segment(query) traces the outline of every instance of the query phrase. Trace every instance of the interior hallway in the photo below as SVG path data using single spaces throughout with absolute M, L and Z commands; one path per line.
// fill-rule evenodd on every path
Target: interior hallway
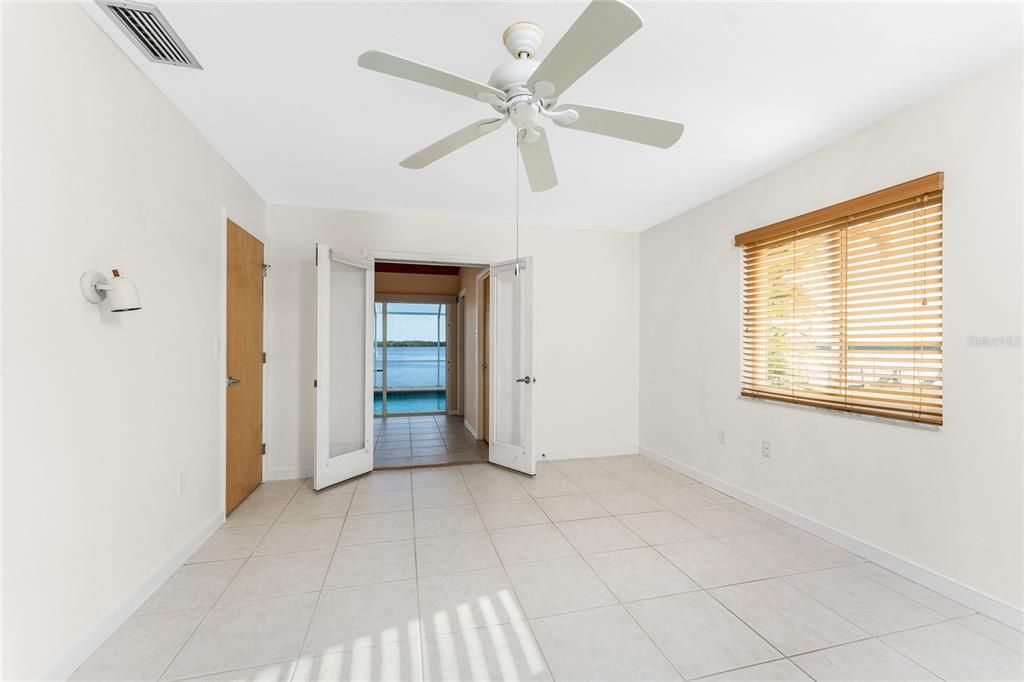
M 79 669 L 74 679 L 198 679 L 283 681 L 334 680 L 679 680 L 715 675 L 714 679 L 1020 679 L 1022 633 L 639 455 L 540 463 L 534 479 L 486 465 L 372 473 L 316 494 L 308 481 L 265 482 L 229 516 L 224 526 Z
M 462 416 L 427 415 L 423 416 L 394 416 L 374 419 L 374 469 L 442 464 L 484 462 L 489 458 L 487 444 L 474 438 L 466 429 Z

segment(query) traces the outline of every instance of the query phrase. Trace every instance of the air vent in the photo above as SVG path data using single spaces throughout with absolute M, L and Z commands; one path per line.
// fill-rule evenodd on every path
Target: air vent
M 151 62 L 199 69 L 203 68 L 185 45 L 164 16 L 156 6 L 122 0 L 97 0 L 98 3 L 112 19 L 147 57 Z

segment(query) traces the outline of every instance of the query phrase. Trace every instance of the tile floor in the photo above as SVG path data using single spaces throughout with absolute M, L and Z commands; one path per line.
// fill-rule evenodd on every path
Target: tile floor
M 441 415 L 401 416 L 374 418 L 374 469 L 381 469 L 417 466 L 487 461 L 487 444 L 477 440 L 465 429 L 463 417 Z
M 75 679 L 342 680 L 808 680 L 1008 680 L 1022 677 L 1022 634 L 826 542 L 639 456 L 541 463 L 533 480 L 484 464 L 375 473 L 316 494 L 303 480 L 265 483 L 231 515 L 223 527 L 78 670 Z

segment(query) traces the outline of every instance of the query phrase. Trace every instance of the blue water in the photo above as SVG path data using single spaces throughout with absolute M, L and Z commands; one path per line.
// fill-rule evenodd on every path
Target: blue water
M 422 347 L 388 347 L 388 389 L 415 388 L 431 388 L 435 390 L 408 392 L 393 392 L 389 390 L 388 397 L 388 414 L 395 414 L 421 412 L 445 412 L 445 349 Z M 378 347 L 375 353 L 375 369 L 381 369 L 383 365 L 383 349 Z M 375 392 L 375 414 L 381 414 L 382 400 L 380 393 Z M 375 388 L 380 389 L 382 382 L 383 372 L 375 372 Z

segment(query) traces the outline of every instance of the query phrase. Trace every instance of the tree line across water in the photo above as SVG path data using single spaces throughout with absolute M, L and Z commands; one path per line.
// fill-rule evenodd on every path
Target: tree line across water
M 387 347 L 434 347 L 438 346 L 445 347 L 446 343 L 443 341 L 439 342 L 435 341 L 409 340 L 395 340 L 387 342 Z M 378 347 L 382 347 L 384 343 L 378 340 L 375 345 Z

